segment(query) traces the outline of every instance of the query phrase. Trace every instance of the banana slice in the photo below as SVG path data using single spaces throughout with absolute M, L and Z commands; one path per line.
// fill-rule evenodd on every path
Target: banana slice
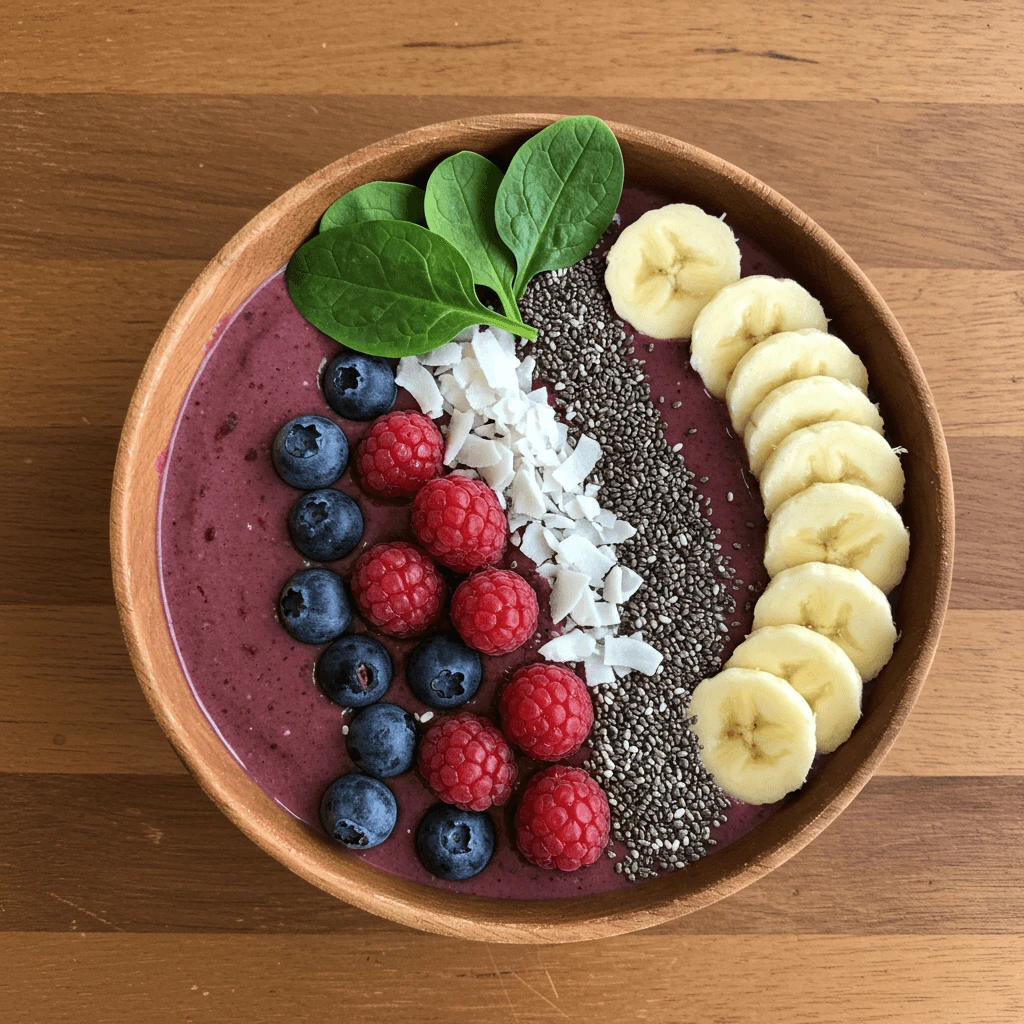
M 783 503 L 772 517 L 766 536 L 764 562 L 769 575 L 774 576 L 786 569 L 809 562 L 822 562 L 858 570 L 884 593 L 888 593 L 902 580 L 909 552 L 909 534 L 894 506 L 867 488 L 847 483 L 816 483 Z
M 745 427 L 744 439 L 752 472 L 759 479 L 767 460 L 777 446 L 792 432 L 812 424 L 835 420 L 842 420 L 863 425 L 882 434 L 883 421 L 878 409 L 857 386 L 829 376 L 812 376 L 791 381 L 771 391 L 754 409 Z
M 862 684 L 859 673 L 849 658 L 836 643 L 801 625 L 767 626 L 752 633 L 735 649 L 725 668 L 759 669 L 785 680 L 806 700 L 815 716 L 816 749 L 820 753 L 831 753 L 848 739 L 861 715 Z
M 803 625 L 832 640 L 845 651 L 865 681 L 873 679 L 890 659 L 897 636 L 889 604 L 884 594 L 859 571 L 835 565 L 814 562 L 803 564 L 783 571 L 774 577 L 755 605 L 753 623 L 754 630 L 769 626 L 791 624 Z
M 783 680 L 767 672 L 742 668 L 727 668 L 715 676 L 704 680 L 695 688 L 687 714 L 694 719 L 690 724 L 702 745 L 701 760 L 727 795 L 750 804 L 774 803 L 803 784 L 812 763 L 816 747 L 814 716 L 807 702 Z
M 795 281 L 762 275 L 753 275 L 726 286 L 703 307 L 693 325 L 691 345 L 691 366 L 698 372 L 709 391 L 719 399 L 724 398 L 729 378 L 740 359 L 749 349 L 772 335 L 804 328 L 826 331 L 827 321 L 820 303 Z
M 740 250 L 731 229 L 722 221 L 689 204 L 671 204 L 645 213 L 635 222 L 624 229 L 608 252 L 605 282 L 617 314 L 642 333 L 661 339 L 689 337 L 696 317 L 705 304 L 724 286 L 738 280 L 740 273 Z
M 902 503 L 905 479 L 899 457 L 881 434 L 868 427 L 844 421 L 818 423 L 799 429 L 785 438 L 764 465 L 760 480 L 761 493 L 766 515 L 770 518 L 782 503 L 817 483 L 850 483 L 866 488 L 895 506 Z
M 803 329 L 775 335 L 750 349 L 737 364 L 726 390 L 726 401 L 734 428 L 742 433 L 755 407 L 773 390 L 793 380 L 820 375 L 847 381 L 866 393 L 868 377 L 864 364 L 839 338 L 814 329 Z

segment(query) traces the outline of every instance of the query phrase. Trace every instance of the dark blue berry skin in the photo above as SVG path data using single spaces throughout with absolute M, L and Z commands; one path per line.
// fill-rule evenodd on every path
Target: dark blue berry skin
M 352 620 L 352 610 L 344 583 L 338 575 L 328 569 L 312 568 L 297 573 L 283 586 L 278 603 L 279 619 L 284 628 L 295 640 L 309 644 L 324 644 L 336 639 L 348 629 Z
M 437 709 L 451 709 L 463 705 L 476 694 L 482 679 L 482 663 L 480 654 L 455 637 L 442 634 L 430 637 L 418 643 L 407 659 L 406 676 L 410 689 L 424 704 Z
M 394 704 L 382 702 L 373 704 L 359 712 L 350 723 L 347 738 L 347 750 L 354 764 L 369 775 L 383 779 L 398 775 L 410 769 L 414 760 L 416 744 L 415 722 L 411 714 Z
M 473 877 L 485 868 L 493 854 L 495 843 L 495 831 L 492 821 L 486 813 L 462 810 L 446 803 L 437 803 L 428 810 L 421 821 L 416 833 L 416 852 L 423 866 L 433 875 L 444 880 L 459 881 Z
M 387 651 L 377 640 L 365 635 L 354 634 L 341 638 L 330 645 L 319 658 L 316 675 L 318 683 L 330 699 L 341 705 L 352 708 L 364 708 L 381 699 L 389 688 L 393 674 L 392 661 Z
M 333 782 L 324 793 L 320 806 L 320 817 L 323 827 L 334 840 L 351 849 L 367 849 L 381 844 L 391 835 L 397 819 L 397 802 L 391 791 L 384 783 L 364 775 L 354 773 L 343 776 Z
M 351 351 L 344 351 L 333 359 L 323 374 L 323 387 L 326 399 L 333 410 L 346 419 L 358 421 L 368 421 L 391 410 L 397 397 L 397 388 L 394 371 L 385 359 Z
M 360 508 L 350 496 L 332 487 L 308 492 L 297 500 L 290 513 L 288 522 L 289 532 L 294 545 L 305 557 L 313 561 L 334 561 L 342 558 L 356 548 L 363 534 L 364 522 Z
M 339 426 L 325 417 L 314 415 L 304 415 L 291 420 L 280 429 L 273 442 L 272 459 L 277 473 L 285 483 L 301 490 L 311 490 L 330 486 L 342 475 L 348 463 L 349 449 L 347 438 Z

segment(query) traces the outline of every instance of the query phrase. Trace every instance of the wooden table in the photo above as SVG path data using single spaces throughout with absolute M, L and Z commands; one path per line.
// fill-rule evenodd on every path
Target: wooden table
M 1018 3 L 875 0 L 860 4 L 549 3 L 258 3 L 7 0 L 0 26 L 0 624 L 0 1018 L 5 1022 L 479 1021 L 830 1022 L 1016 1022 L 1024 1018 L 1024 578 L 1020 553 L 1024 532 L 1024 11 Z M 368 142 L 414 126 L 476 113 L 523 110 L 588 112 L 653 128 L 709 149 L 761 177 L 817 219 L 867 270 L 904 325 L 927 372 L 947 433 L 957 490 L 958 536 L 953 594 L 939 655 L 923 696 L 881 773 L 823 837 L 768 878 L 716 906 L 651 932 L 574 947 L 517 948 L 464 943 L 409 931 L 336 902 L 289 873 L 247 841 L 200 792 L 158 730 L 138 688 L 119 633 L 108 568 L 107 522 L 110 479 L 121 422 L 142 362 L 172 307 L 207 260 L 262 206 L 314 169 Z

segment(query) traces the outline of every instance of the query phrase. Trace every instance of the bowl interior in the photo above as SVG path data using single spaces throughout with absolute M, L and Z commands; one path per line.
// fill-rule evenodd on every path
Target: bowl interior
M 935 649 L 950 584 L 953 524 L 952 491 L 944 441 L 928 388 L 910 346 L 888 308 L 845 252 L 812 221 L 762 183 L 709 154 L 655 133 L 613 123 L 624 153 L 627 181 L 729 216 L 731 224 L 778 258 L 825 306 L 831 326 L 865 361 L 892 441 L 905 447 L 906 495 L 903 511 L 912 537 L 911 555 L 895 612 L 901 640 L 868 697 L 858 730 L 806 787 L 767 822 L 723 850 L 684 869 L 630 888 L 593 896 L 545 902 L 499 900 L 455 895 L 388 875 L 335 849 L 272 802 L 242 769 L 216 735 L 192 695 L 171 642 L 160 597 L 156 560 L 158 473 L 154 470 L 167 446 L 183 398 L 217 322 L 232 311 L 314 231 L 322 211 L 341 194 L 370 180 L 403 180 L 422 184 L 436 161 L 459 149 L 475 149 L 502 164 L 525 138 L 555 118 L 545 115 L 503 115 L 431 126 L 378 143 L 322 169 L 278 199 L 237 234 L 202 273 L 173 314 L 148 360 L 126 420 L 115 476 L 112 510 L 112 548 L 116 591 L 126 637 L 139 678 L 161 726 L 207 792 L 246 834 L 293 870 L 329 892 L 376 913 L 432 931 L 497 941 L 564 941 L 599 937 L 652 925 L 704 906 L 747 884 L 783 862 L 820 832 L 860 790 L 889 748 L 921 688 Z

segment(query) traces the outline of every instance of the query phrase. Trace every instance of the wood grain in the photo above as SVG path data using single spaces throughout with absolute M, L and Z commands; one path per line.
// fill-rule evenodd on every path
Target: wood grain
M 79 1021 L 82 1006 L 104 1007 L 104 1020 L 145 1020 L 151 1024 L 249 1024 L 254 1021 L 331 1019 L 341 1005 L 347 1018 L 446 1024 L 456 1019 L 471 1024 L 545 1024 L 565 1020 L 618 1024 L 622 1020 L 675 1024 L 760 1024 L 767 1019 L 797 1024 L 874 1024 L 885 1019 L 906 1024 L 1014 1024 L 1024 1010 L 1024 997 L 1018 967 L 1024 952 L 1024 939 L 1017 936 L 920 936 L 862 937 L 762 935 L 707 937 L 632 937 L 629 943 L 589 943 L 540 951 L 442 940 L 406 932 L 327 946 L 317 936 L 241 936 L 11 935 L 0 938 L 0 952 L 14 979 L 5 1000 L 17 1020 Z
M 451 0 L 422 5 L 390 0 L 363 6 L 313 2 L 296 6 L 269 32 L 279 8 L 264 1 L 237 8 L 188 0 L 169 6 L 147 0 L 68 8 L 54 0 L 15 0 L 7 10 L 8 54 L 0 75 L 0 89 L 18 92 L 91 91 L 249 93 L 310 92 L 351 96 L 376 93 L 423 95 L 445 93 L 515 97 L 547 91 L 587 98 L 598 84 L 607 95 L 640 97 L 826 99 L 1018 102 L 1021 77 L 1016 43 L 1024 30 L 1020 6 L 1006 0 L 948 2 L 930 17 L 930 5 L 912 0 L 874 0 L 856 5 L 806 5 L 790 0 L 762 6 L 731 0 L 695 9 L 675 9 L 652 0 L 624 5 L 605 0 L 579 5 L 552 5 L 540 0 L 522 0 L 514 7 L 489 0 L 470 6 Z
M 1024 213 L 1016 174 L 1024 161 L 1024 93 L 1018 92 L 1013 105 L 825 102 L 674 101 L 595 99 L 582 103 L 557 92 L 514 98 L 432 96 L 406 97 L 61 95 L 33 97 L 0 94 L 0 137 L 13 140 L 0 151 L 0 177 L 20 200 L 0 207 L 0 256 L 41 259 L 74 257 L 208 259 L 266 203 L 318 168 L 389 133 L 454 118 L 515 111 L 586 112 L 651 129 L 702 147 L 756 175 L 820 222 L 861 266 L 930 267 L 1024 270 Z

